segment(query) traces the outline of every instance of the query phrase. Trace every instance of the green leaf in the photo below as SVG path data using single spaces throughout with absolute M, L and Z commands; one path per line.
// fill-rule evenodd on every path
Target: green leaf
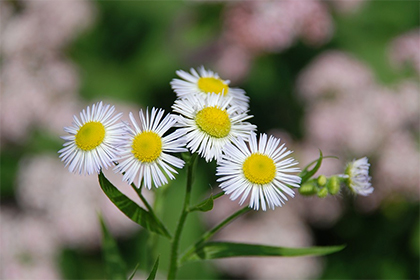
M 170 239 L 171 236 L 161 221 L 147 211 L 131 200 L 122 193 L 111 183 L 107 179 L 102 172 L 98 176 L 100 185 L 103 191 L 114 204 L 129 218 L 133 221 L 147 229 L 151 231 L 166 237 Z
M 148 276 L 147 280 L 154 280 L 156 276 L 156 274 L 159 264 L 159 256 L 158 256 L 156 261 L 149 276 Z
M 120 254 L 116 243 L 112 236 L 108 230 L 103 220 L 102 216 L 99 216 L 100 221 L 103 235 L 102 248 L 104 257 L 105 265 L 106 272 L 109 279 L 126 279 L 126 266 Z
M 132 280 L 136 273 L 140 265 L 140 263 L 137 263 L 137 264 L 132 273 L 128 279 L 128 280 Z
M 214 205 L 214 201 L 213 196 L 210 196 L 209 198 L 202 202 L 194 206 L 189 209 L 189 212 L 198 211 L 206 212 L 212 210 Z
M 301 182 L 301 186 L 303 184 L 309 179 L 317 172 L 321 165 L 323 157 L 322 151 L 320 150 L 319 149 L 320 154 L 319 158 L 317 160 L 310 163 L 304 168 L 300 174 L 301 179 L 302 178 Z M 308 169 L 311 165 L 315 163 L 316 161 L 316 164 L 313 169 L 309 171 Z
M 283 256 L 287 257 L 298 256 L 315 256 L 324 255 L 340 251 L 346 246 L 342 245 L 340 246 L 320 247 L 296 248 L 278 247 L 254 244 L 235 243 L 227 242 L 208 242 L 195 249 L 195 251 L 185 256 L 181 260 L 181 264 L 190 261 L 233 257 L 256 256 Z

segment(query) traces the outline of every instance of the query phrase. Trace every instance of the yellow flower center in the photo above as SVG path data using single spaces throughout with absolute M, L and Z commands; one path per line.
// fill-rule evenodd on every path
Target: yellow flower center
M 201 91 L 208 93 L 222 94 L 225 95 L 228 93 L 228 85 L 226 84 L 220 79 L 212 77 L 201 77 L 198 81 L 198 86 Z
M 276 172 L 276 168 L 273 159 L 272 159 L 266 155 L 261 154 L 257 153 L 254 153 L 245 160 L 242 167 L 243 172 L 245 177 L 252 183 L 261 185 L 266 184 L 270 182 L 274 179 Z
M 149 163 L 154 161 L 161 155 L 162 149 L 162 141 L 160 136 L 154 132 L 150 131 L 146 131 L 136 135 L 133 141 L 132 148 L 132 152 L 137 159 L 143 162 L 147 162 Z
M 75 137 L 75 143 L 80 149 L 85 151 L 89 151 L 95 148 L 100 145 L 103 141 L 105 137 L 105 129 L 104 125 L 100 122 L 95 121 L 91 121 L 84 124 L 78 131 Z
M 216 107 L 207 107 L 198 112 L 196 116 L 195 120 L 200 129 L 211 136 L 217 138 L 221 138 L 226 137 L 229 133 L 231 128 L 231 124 L 229 116 L 227 112 L 215 106 Z

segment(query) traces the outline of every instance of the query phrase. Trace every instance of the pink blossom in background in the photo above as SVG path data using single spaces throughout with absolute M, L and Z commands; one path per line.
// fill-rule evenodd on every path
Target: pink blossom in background
M 1 255 L 0 278 L 5 279 L 43 279 L 47 280 L 51 279 L 61 279 L 58 266 L 55 260 L 59 253 L 59 246 L 55 234 L 51 229 L 45 219 L 35 214 L 28 214 L 24 215 L 3 205 L 0 214 L 0 235 Z
M 78 176 L 71 173 L 67 170 L 55 154 L 38 156 L 28 158 L 22 161 L 18 176 L 17 197 L 19 205 L 28 212 L 35 211 L 48 219 L 49 226 L 56 234 L 61 244 L 72 247 L 78 246 L 93 248 L 100 245 L 102 235 L 98 218 L 98 212 L 102 213 L 111 232 L 117 236 L 126 236 L 131 234 L 139 227 L 116 208 L 103 192 L 98 184 L 97 176 Z M 122 181 L 120 176 L 110 170 L 105 173 L 116 186 L 120 186 L 121 191 L 135 201 L 140 202 L 132 188 Z M 150 199 L 150 191 L 144 194 Z
M 353 94 L 363 94 L 360 90 L 375 83 L 373 72 L 364 63 L 358 60 L 351 55 L 340 51 L 327 51 L 318 56 L 308 65 L 307 65 L 299 75 L 297 81 L 297 91 L 300 96 L 309 101 L 319 98 L 327 98 L 346 93 Z
M 19 13 L 14 13 L 13 8 L 6 2 L 2 1 L 2 10 L 9 12 L 2 22 L 2 30 L 1 34 L 2 46 L 0 53 L 2 57 L 2 68 L 0 73 L 1 87 L 1 108 L 0 112 L 1 122 L 1 139 L 2 145 L 8 142 L 23 143 L 33 130 L 45 124 L 49 125 L 55 118 L 47 113 L 56 108 L 62 108 L 68 103 L 74 103 L 77 99 L 77 93 L 79 85 L 79 78 L 74 65 L 63 57 L 62 50 L 80 31 L 88 26 L 93 20 L 93 8 L 88 1 L 76 0 L 74 1 L 61 1 L 52 5 L 47 1 L 30 1 L 22 2 L 23 8 Z
M 382 187 L 378 191 L 383 193 L 385 195 L 392 195 L 393 193 L 404 196 L 409 200 L 419 201 L 420 169 L 420 152 L 417 143 L 412 135 L 407 131 L 400 131 L 387 138 L 379 157 L 374 175 L 378 183 Z
M 336 10 L 340 13 L 345 14 L 353 14 L 357 12 L 361 9 L 362 9 L 364 4 L 368 1 L 366 0 L 336 0 L 332 1 L 329 1 L 329 4 Z
M 93 7 L 88 1 L 82 0 L 76 0 L 72 1 L 57 1 L 52 6 L 50 1 L 28 1 L 22 2 L 23 6 L 23 10 L 9 19 L 5 26 L 2 35 L 2 51 L 7 58 L 16 55 L 33 57 L 35 55 L 39 57 L 46 58 L 50 57 L 55 52 L 59 51 L 72 40 L 83 29 L 90 25 L 93 21 L 94 12 Z
M 294 1 L 290 0 L 280 1 L 254 1 L 230 2 L 226 7 L 224 14 L 224 23 L 223 30 L 219 44 L 223 47 L 216 62 L 216 70 L 221 73 L 235 80 L 239 80 L 245 77 L 251 66 L 247 61 L 252 61 L 255 56 L 265 52 L 280 52 L 290 47 L 300 38 L 308 44 L 314 46 L 319 46 L 329 41 L 333 33 L 333 23 L 326 5 L 321 1 L 314 0 L 302 1 Z M 238 55 L 232 54 L 233 50 L 239 51 Z M 226 68 L 223 66 L 230 65 Z M 240 60 L 245 59 L 245 62 Z
M 403 68 L 405 66 L 409 65 L 420 74 L 420 29 L 415 29 L 410 31 L 395 38 L 391 44 L 389 52 L 390 59 L 392 64 L 399 69 Z

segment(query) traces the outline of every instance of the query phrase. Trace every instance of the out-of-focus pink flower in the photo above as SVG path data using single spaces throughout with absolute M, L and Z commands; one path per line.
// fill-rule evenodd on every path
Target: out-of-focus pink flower
M 397 37 L 397 38 L 392 41 L 390 48 L 390 60 L 397 68 L 401 68 L 408 64 L 412 66 L 419 74 L 420 72 L 420 29 L 415 29 Z
M 216 62 L 215 68 L 219 74 L 223 77 L 228 77 L 229 80 L 234 83 L 239 80 L 243 77 L 247 75 L 250 68 L 253 57 L 247 50 L 240 47 L 236 45 L 227 45 L 221 49 L 221 52 L 217 61 Z
M 297 90 L 300 95 L 307 100 L 312 101 L 318 98 L 329 98 L 337 95 L 346 93 L 355 94 L 364 94 L 361 92 L 363 88 L 374 84 L 374 77 L 372 71 L 365 65 L 350 55 L 339 51 L 328 51 L 315 58 L 300 74 L 297 81 Z
M 373 176 L 377 182 L 378 186 L 377 190 L 387 195 L 394 193 L 400 195 L 402 195 L 411 200 L 419 201 L 420 169 L 420 152 L 413 136 L 406 131 L 399 131 L 388 138 L 382 149 L 378 159 L 377 167 Z
M 6 56 L 15 55 L 24 55 L 24 56 L 36 54 L 42 56 L 48 56 L 51 51 L 58 51 L 72 40 L 78 32 L 92 22 L 93 16 L 93 8 L 88 1 L 79 0 L 73 1 L 60 1 L 51 6 L 51 2 L 37 1 L 29 1 L 23 2 L 23 11 L 10 19 L 6 26 L 2 35 L 3 40 L 2 51 Z
M 329 39 L 332 33 L 332 22 L 329 14 L 324 4 L 315 0 L 305 1 L 249 1 L 231 4 L 227 9 L 225 16 L 225 38 L 245 48 L 257 53 L 262 51 L 277 52 L 289 47 L 297 37 L 302 36 L 310 43 L 317 45 L 324 43 Z
M 49 226 L 47 221 L 35 215 L 29 214 L 24 215 L 13 210 L 2 206 L 0 213 L 0 243 L 2 256 L 1 257 L 0 278 L 5 279 L 60 279 L 59 271 L 57 266 L 54 261 L 59 253 L 58 243 L 54 232 Z
M 22 208 L 28 211 L 37 211 L 49 220 L 49 228 L 55 232 L 60 242 L 69 246 L 79 246 L 94 247 L 99 245 L 101 240 L 101 232 L 97 212 L 101 212 L 106 220 L 111 232 L 118 236 L 130 234 L 139 227 L 122 214 L 103 193 L 98 185 L 97 176 L 75 176 L 66 169 L 56 155 L 45 155 L 29 158 L 22 162 L 18 176 L 17 199 Z M 121 178 L 112 172 L 106 171 L 108 177 L 117 186 L 124 185 L 121 190 L 135 201 L 139 202 L 135 195 L 134 190 L 122 182 Z
M 316 0 L 300 1 L 289 0 L 281 1 L 253 1 L 231 2 L 225 8 L 223 32 L 219 42 L 222 50 L 216 62 L 216 68 L 227 77 L 232 77 L 233 80 L 240 80 L 248 73 L 250 66 L 250 62 L 256 56 L 265 52 L 280 52 L 292 46 L 298 38 L 302 38 L 305 43 L 314 46 L 319 46 L 329 41 L 333 33 L 334 26 L 331 17 L 325 4 L 321 1 Z
M 357 12 L 359 10 L 360 10 L 367 0 L 336 0 L 328 2 L 339 12 L 345 14 L 349 14 Z
M 22 11 L 14 14 L 12 9 L 2 2 L 2 8 L 5 7 L 5 19 L 2 18 L 2 29 L 0 33 L 2 44 L 0 51 L 2 58 L 2 68 L 0 73 L 1 87 L 1 108 L 0 112 L 1 124 L 0 132 L 2 145 L 9 142 L 22 143 L 31 132 L 39 126 L 43 125 L 42 120 L 48 120 L 47 124 L 56 120 L 54 116 L 48 115 L 54 107 L 62 110 L 71 95 L 76 100 L 79 82 L 74 65 L 64 59 L 61 52 L 64 46 L 74 39 L 77 34 L 93 20 L 93 9 L 90 3 L 84 0 L 77 0 L 73 1 L 61 1 L 52 5 L 48 2 L 40 1 L 30 1 L 22 2 Z

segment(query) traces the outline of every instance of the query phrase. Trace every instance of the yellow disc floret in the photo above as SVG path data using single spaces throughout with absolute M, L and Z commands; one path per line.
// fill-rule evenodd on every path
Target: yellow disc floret
M 162 142 L 161 138 L 157 133 L 150 131 L 145 131 L 135 136 L 132 146 L 132 152 L 137 159 L 143 162 L 147 162 L 149 163 L 154 161 L 161 155 L 162 149 Z
M 201 77 L 198 81 L 197 83 L 200 90 L 206 93 L 210 93 L 221 94 L 226 95 L 228 92 L 228 85 L 224 83 L 221 79 L 212 77 Z
M 227 112 L 215 106 L 216 107 L 207 107 L 198 112 L 196 116 L 195 120 L 200 129 L 211 136 L 217 138 L 221 138 L 225 137 L 229 134 L 231 127 L 231 122 L 229 116 Z
M 276 168 L 273 159 L 263 154 L 258 153 L 254 153 L 247 158 L 244 162 L 242 167 L 244 175 L 249 181 L 255 184 L 263 185 L 271 182 L 274 178 L 276 174 Z
M 89 151 L 95 148 L 100 145 L 103 141 L 105 137 L 105 129 L 104 125 L 100 122 L 95 121 L 91 121 L 84 124 L 78 131 L 75 137 L 75 142 L 78 148 L 85 151 Z

